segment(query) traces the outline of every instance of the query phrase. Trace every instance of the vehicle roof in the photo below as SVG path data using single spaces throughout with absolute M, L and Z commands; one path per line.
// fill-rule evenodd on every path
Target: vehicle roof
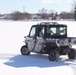
M 59 24 L 56 22 L 43 22 L 39 23 L 35 25 L 32 26 L 47 26 L 58 27 L 62 26 L 65 27 L 63 26 L 67 27 L 67 25 L 63 24 Z

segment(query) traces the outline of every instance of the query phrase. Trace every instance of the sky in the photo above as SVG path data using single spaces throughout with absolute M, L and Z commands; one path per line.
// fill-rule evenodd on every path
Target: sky
M 12 13 L 13 12 L 17 10 L 17 11 L 24 12 L 24 11 L 30 13 L 36 13 L 43 8 L 47 9 L 49 13 L 50 10 L 54 10 L 59 13 L 62 11 L 68 11 L 69 12 L 72 8 L 72 2 L 73 4 L 75 0 L 0 0 L 0 14 Z

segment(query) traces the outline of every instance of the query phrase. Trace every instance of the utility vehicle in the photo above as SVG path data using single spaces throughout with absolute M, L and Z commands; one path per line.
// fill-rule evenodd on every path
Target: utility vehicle
M 71 46 L 76 44 L 76 37 L 67 37 L 67 25 L 63 24 L 59 24 L 56 22 L 42 22 L 36 25 L 32 25 L 31 29 L 30 30 L 29 35 L 25 37 L 25 42 L 24 40 L 25 44 L 25 45 L 22 46 L 20 52 L 21 50 L 21 54 L 24 55 L 28 55 L 31 53 L 29 52 L 34 52 L 44 54 L 48 54 L 48 57 L 50 61 L 54 61 L 58 60 L 60 55 L 68 55 L 69 59 L 75 59 L 76 55 L 76 53 L 75 49 L 71 48 L 73 47 Z

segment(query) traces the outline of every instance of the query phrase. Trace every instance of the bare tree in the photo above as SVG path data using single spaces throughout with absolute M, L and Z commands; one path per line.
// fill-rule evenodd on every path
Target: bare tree
M 57 12 L 53 10 L 49 10 L 50 14 L 51 14 L 52 20 L 55 20 L 57 16 Z
M 27 13 L 23 13 L 18 11 L 14 11 L 16 12 L 11 13 L 13 19 L 15 20 L 19 20 L 28 19 L 30 15 Z
M 68 13 L 64 11 L 60 13 L 61 20 L 62 19 L 67 19 L 67 15 Z
M 21 20 L 23 16 L 23 14 L 22 13 L 18 11 L 13 11 L 15 12 L 11 13 L 13 19 L 16 20 Z
M 46 19 L 48 17 L 46 15 L 47 9 L 43 8 L 42 9 L 38 11 L 38 12 L 42 14 L 41 17 L 42 19 Z
M 74 14 L 74 18 L 76 22 L 76 1 L 74 1 L 72 5 Z
M 76 1 L 73 1 L 72 6 L 72 10 L 74 11 L 76 9 L 74 9 L 76 5 Z
M 23 19 L 29 19 L 30 18 L 30 14 L 26 12 L 24 12 L 23 15 Z
M 42 9 L 38 11 L 41 13 L 46 13 L 47 11 L 47 9 L 43 8 Z

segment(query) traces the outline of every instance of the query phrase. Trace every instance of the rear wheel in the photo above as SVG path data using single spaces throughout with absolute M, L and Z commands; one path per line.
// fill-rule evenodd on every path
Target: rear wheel
M 25 45 L 21 47 L 21 51 L 20 51 L 22 55 L 29 55 L 30 53 L 28 50 L 27 46 Z
M 49 53 L 49 60 L 52 61 L 58 61 L 59 57 L 59 52 L 56 50 L 51 50 Z
M 71 50 L 68 54 L 69 59 L 75 59 L 76 57 L 76 50 L 75 49 L 71 49 Z

